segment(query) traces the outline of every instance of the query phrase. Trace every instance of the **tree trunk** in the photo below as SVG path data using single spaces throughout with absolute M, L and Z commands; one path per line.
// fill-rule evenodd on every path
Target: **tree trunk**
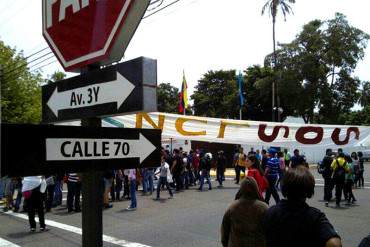
M 331 87 L 333 85 L 335 76 L 335 67 L 333 64 L 332 73 L 332 78 Z
M 276 12 L 274 9 L 272 14 L 273 20 L 273 65 L 274 63 L 273 68 L 275 72 L 277 59 L 276 56 L 275 37 L 275 28 L 276 16 Z M 274 77 L 272 84 L 272 120 L 274 123 L 276 114 L 275 109 L 275 86 L 276 82 Z

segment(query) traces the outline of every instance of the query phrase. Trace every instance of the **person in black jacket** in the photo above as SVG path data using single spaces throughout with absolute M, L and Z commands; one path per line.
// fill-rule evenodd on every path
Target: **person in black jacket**
M 282 181 L 282 194 L 286 199 L 281 200 L 277 205 L 270 207 L 267 211 L 263 220 L 263 226 L 266 237 L 266 247 L 298 246 L 303 247 L 319 247 L 323 246 L 328 247 L 341 247 L 341 240 L 334 228 L 327 218 L 324 213 L 317 209 L 309 206 L 306 202 L 306 198 L 310 198 L 314 195 L 315 180 L 309 169 L 303 166 L 297 166 L 296 169 L 289 169 L 286 173 Z M 289 234 L 287 234 L 286 229 L 289 229 Z
M 174 155 L 172 161 L 171 172 L 175 181 L 176 185 L 176 190 L 178 193 L 181 189 L 182 191 L 184 187 L 181 177 L 181 176 L 183 172 L 183 160 L 180 156 L 180 152 L 178 149 L 174 149 L 173 154 L 174 152 Z
M 222 150 L 218 152 L 218 156 L 216 162 L 217 174 L 216 172 L 217 178 L 217 180 L 219 184 L 219 188 L 223 187 L 224 173 L 225 173 L 226 165 L 227 160 L 224 154 L 223 150 Z
M 322 161 L 320 169 L 320 171 L 323 177 L 324 181 L 324 198 L 325 204 L 327 207 L 329 203 L 332 198 L 333 183 L 332 180 L 332 172 L 331 165 L 333 161 L 332 155 L 332 151 L 331 149 L 327 149 L 326 152 L 326 154 Z
M 212 159 L 212 155 L 211 153 L 207 153 L 201 158 L 200 163 L 201 176 L 200 179 L 200 186 L 198 190 L 201 191 L 202 191 L 205 177 L 207 179 L 209 187 L 209 190 L 212 190 L 212 187 L 210 177 L 210 173 L 212 162 L 211 164 Z

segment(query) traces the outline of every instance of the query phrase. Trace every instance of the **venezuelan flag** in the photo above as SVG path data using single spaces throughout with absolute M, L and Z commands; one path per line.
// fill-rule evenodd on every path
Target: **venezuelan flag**
M 180 113 L 184 113 L 186 108 L 188 107 L 187 87 L 187 84 L 184 72 L 183 73 L 183 79 L 182 86 L 179 99 L 179 111 Z

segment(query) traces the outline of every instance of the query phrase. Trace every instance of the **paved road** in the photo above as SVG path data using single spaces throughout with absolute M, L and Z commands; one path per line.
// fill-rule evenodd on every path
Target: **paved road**
M 113 208 L 104 211 L 104 246 L 125 246 L 136 247 L 140 246 L 167 247 L 188 247 L 192 246 L 213 247 L 221 246 L 219 230 L 223 214 L 233 198 L 238 188 L 232 181 L 228 180 L 224 189 L 215 188 L 211 191 L 198 192 L 193 188 L 187 191 L 176 194 L 174 200 L 164 199 L 160 201 L 155 201 L 149 196 L 138 196 L 138 210 L 130 212 L 124 211 L 129 201 L 115 202 Z M 28 233 L 28 225 L 26 216 L 22 214 L 8 214 L 0 213 L 0 246 L 28 246 L 32 247 L 53 246 L 81 246 L 81 213 L 68 214 L 65 207 L 60 207 L 47 214 L 48 224 L 52 230 L 45 233 Z M 323 211 L 324 211 L 343 239 L 344 246 L 357 246 L 361 239 L 370 233 L 370 174 L 365 175 L 368 189 L 357 189 L 354 193 L 358 200 L 358 205 L 336 209 L 332 207 L 327 208 L 322 204 L 323 188 L 319 185 L 324 183 L 313 168 L 317 186 L 314 197 L 307 202 Z M 161 196 L 167 199 L 168 193 L 164 191 Z M 370 169 L 370 164 L 367 164 L 368 172 Z M 9 242 L 15 245 L 4 245 Z

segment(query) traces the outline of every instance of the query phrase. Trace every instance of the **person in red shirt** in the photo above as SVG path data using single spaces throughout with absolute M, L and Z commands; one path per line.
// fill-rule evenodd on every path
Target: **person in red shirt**
M 258 160 L 255 155 L 249 155 L 246 160 L 246 166 L 248 170 L 247 176 L 252 177 L 256 180 L 259 190 L 261 198 L 263 198 L 262 193 L 265 192 L 268 186 L 268 184 L 267 180 L 264 176 L 264 173 Z
M 199 181 L 200 176 L 199 173 L 200 155 L 200 152 L 198 148 L 193 154 L 192 161 L 192 166 L 195 178 L 194 183 L 195 186 L 196 184 L 197 179 Z

